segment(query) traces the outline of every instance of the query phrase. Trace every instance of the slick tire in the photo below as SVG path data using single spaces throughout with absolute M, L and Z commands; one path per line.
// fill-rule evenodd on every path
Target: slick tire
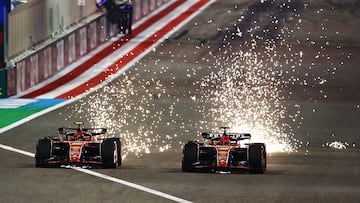
M 266 170 L 266 149 L 264 144 L 262 143 L 254 143 L 249 146 L 249 164 L 251 168 L 250 172 L 253 173 L 259 173 L 261 174 L 265 172 Z
M 115 141 L 112 139 L 106 139 L 101 143 L 101 147 L 100 151 L 101 153 L 101 157 L 102 163 L 104 168 L 116 168 L 118 162 L 117 157 L 118 152 L 117 151 L 117 146 L 116 141 Z
M 36 167 L 49 167 L 48 163 L 49 162 L 45 161 L 51 157 L 51 148 L 52 150 L 51 140 L 47 139 L 40 139 L 38 142 L 36 149 L 35 159 L 35 163 Z
M 110 138 L 110 140 L 112 140 L 116 142 L 117 148 L 117 153 L 118 157 L 117 155 L 118 162 L 118 164 L 117 162 L 118 166 L 121 166 L 122 164 L 122 147 L 120 138 Z
M 194 171 L 193 164 L 194 162 L 195 164 L 198 160 L 198 154 L 199 148 L 197 143 L 191 142 L 187 142 L 189 143 L 185 144 L 183 151 L 182 169 L 183 172 L 190 172 Z

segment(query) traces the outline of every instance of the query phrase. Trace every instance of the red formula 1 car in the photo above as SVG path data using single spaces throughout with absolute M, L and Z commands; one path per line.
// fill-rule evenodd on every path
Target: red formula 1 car
M 35 162 L 37 167 L 49 167 L 72 166 L 72 165 L 79 166 L 101 165 L 105 168 L 115 168 L 121 165 L 122 160 L 121 153 L 121 141 L 119 137 L 106 138 L 107 128 L 83 128 L 83 122 L 75 122 L 76 128 L 67 128 L 63 127 L 58 129 L 60 135 L 51 137 L 46 137 L 42 139 L 39 139 L 36 147 Z
M 224 131 L 220 133 L 216 133 L 206 132 L 201 134 L 203 138 L 210 141 L 207 143 L 196 141 L 188 141 L 188 143 L 184 145 L 183 152 L 182 171 L 187 172 L 191 172 L 203 170 L 210 171 L 228 172 L 233 171 L 239 171 L 243 170 L 252 172 L 253 173 L 264 173 L 266 169 L 266 149 L 264 143 L 243 143 L 243 140 L 250 140 L 251 135 L 247 133 L 227 133 L 226 131 L 230 127 L 220 127 Z

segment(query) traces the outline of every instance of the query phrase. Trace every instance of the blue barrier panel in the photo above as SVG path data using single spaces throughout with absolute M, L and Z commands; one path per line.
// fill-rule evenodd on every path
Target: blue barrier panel
M 8 19 L 8 13 L 9 13 L 11 8 L 10 5 L 10 0 L 1 0 L 0 3 L 0 68 L 4 68 L 5 66 L 5 60 L 4 62 L 5 56 L 5 47 L 7 43 L 7 36 L 6 38 Z
M 96 0 L 96 6 L 99 8 L 103 6 L 105 4 L 107 4 L 105 3 L 109 0 Z

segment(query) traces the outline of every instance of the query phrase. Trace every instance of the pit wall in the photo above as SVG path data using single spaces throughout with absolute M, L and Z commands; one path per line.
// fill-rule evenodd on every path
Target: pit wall
M 18 57 L 12 60 L 15 65 L 7 68 L 7 96 L 10 96 L 18 94 L 40 83 L 50 77 L 96 48 L 110 38 L 118 34 L 117 26 L 109 23 L 104 13 L 102 13 L 95 17 L 91 20 L 87 19 L 87 22 L 68 33 L 54 40 L 50 43 L 39 48 L 37 46 L 34 50 L 26 51 L 31 52 L 22 57 Z M 132 0 L 133 6 L 133 23 L 140 20 L 170 0 Z

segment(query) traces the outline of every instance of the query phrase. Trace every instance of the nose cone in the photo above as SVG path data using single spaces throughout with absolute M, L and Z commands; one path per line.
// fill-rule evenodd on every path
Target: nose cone
M 218 162 L 218 167 L 226 167 L 227 165 L 227 161 L 222 160 Z
M 217 157 L 217 166 L 220 167 L 226 167 L 228 164 L 228 158 L 229 150 L 227 149 L 225 150 L 218 150 Z
M 72 156 L 70 161 L 73 162 L 79 162 L 80 161 L 79 156 Z
M 70 161 L 73 162 L 78 162 L 80 161 L 81 149 L 81 145 L 71 145 L 70 150 Z

